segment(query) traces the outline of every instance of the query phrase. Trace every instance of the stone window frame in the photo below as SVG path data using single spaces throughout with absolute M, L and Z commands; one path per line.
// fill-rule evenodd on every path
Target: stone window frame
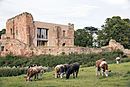
M 18 35 L 18 30 L 16 30 L 16 35 Z
M 66 31 L 64 30 L 63 30 L 63 35 L 64 39 L 66 35 Z
M 47 28 L 37 28 L 37 38 L 48 39 L 48 29 Z M 44 32 L 44 34 L 46 34 L 46 36 L 43 35 L 42 32 Z M 39 34 L 38 33 L 39 32 Z M 40 35 L 40 36 L 39 36 Z
M 11 27 L 10 30 L 11 35 L 13 35 L 13 29 Z

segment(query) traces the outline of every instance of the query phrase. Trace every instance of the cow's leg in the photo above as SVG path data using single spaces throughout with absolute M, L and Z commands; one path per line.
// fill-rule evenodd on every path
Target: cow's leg
M 104 76 L 104 71 L 102 69 L 101 72 L 102 76 Z
M 37 80 L 38 78 L 38 73 L 34 74 L 34 80 Z
M 26 81 L 29 81 L 29 76 L 27 76 L 26 79 Z
M 58 79 L 60 77 L 60 73 L 58 73 L 57 76 Z
M 77 78 L 79 70 L 77 70 L 76 73 L 76 78 Z
M 98 67 L 96 67 L 96 76 L 100 75 L 100 68 Z
M 56 72 L 55 71 L 54 76 L 56 79 L 57 77 Z
M 39 79 L 39 73 L 36 74 L 36 79 Z
M 26 81 L 32 81 L 31 78 L 32 77 L 34 76 L 30 73 L 31 74 L 28 74 Z
M 108 76 L 108 71 L 107 69 L 104 73 L 107 78 Z
M 103 72 L 106 72 L 102 69 L 101 68 L 101 73 L 103 77 L 105 73 Z
M 58 74 L 59 73 L 55 72 L 55 78 L 58 78 Z
M 34 80 L 38 79 L 37 78 L 37 75 L 34 75 Z
M 75 70 L 73 73 L 73 78 L 75 78 Z
M 116 61 L 117 64 L 119 64 L 119 61 Z
M 60 78 L 63 78 L 63 73 L 60 73 Z
M 42 79 L 43 72 L 40 72 L 39 75 L 39 79 Z
M 30 77 L 29 75 L 30 79 L 31 82 L 34 78 L 35 81 L 35 74 L 34 73 L 30 73 Z

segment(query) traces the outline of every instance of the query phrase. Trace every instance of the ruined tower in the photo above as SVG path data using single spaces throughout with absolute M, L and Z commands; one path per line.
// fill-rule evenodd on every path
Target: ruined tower
M 28 45 L 29 46 L 30 46 L 34 43 L 32 41 L 33 39 L 35 34 L 34 30 L 35 28 L 33 23 L 33 19 L 32 15 L 26 12 L 23 13 L 18 15 L 12 18 L 7 20 L 6 25 L 6 37 L 9 39 L 16 39 Z

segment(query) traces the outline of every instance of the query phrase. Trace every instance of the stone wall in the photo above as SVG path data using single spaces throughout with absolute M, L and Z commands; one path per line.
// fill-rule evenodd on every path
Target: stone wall
M 48 29 L 48 37 L 47 46 L 55 46 L 62 47 L 63 43 L 65 43 L 65 46 L 69 46 L 73 47 L 74 45 L 74 25 L 69 23 L 68 25 L 64 25 L 51 23 L 44 22 L 34 21 L 35 29 L 36 31 L 38 27 L 39 28 L 44 28 Z M 33 42 L 36 44 L 37 38 L 36 36 L 35 39 Z M 65 35 L 63 35 L 64 32 Z

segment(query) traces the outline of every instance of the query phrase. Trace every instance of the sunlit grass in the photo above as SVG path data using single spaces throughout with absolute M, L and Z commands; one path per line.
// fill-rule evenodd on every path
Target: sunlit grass
M 106 78 L 107 77 L 101 77 L 103 76 L 97 77 L 95 75 L 95 67 L 88 67 L 80 68 L 80 70 L 78 78 L 74 79 L 71 75 L 71 78 L 67 80 L 65 78 L 61 79 L 60 78 L 56 79 L 54 77 L 53 72 L 48 72 L 43 75 L 43 79 L 42 80 L 26 82 L 24 76 L 24 75 L 12 77 L 0 77 L 0 87 L 129 87 L 130 85 L 130 62 L 126 63 L 123 63 L 118 65 L 116 64 L 110 64 L 109 67 L 111 70 L 110 76 Z

